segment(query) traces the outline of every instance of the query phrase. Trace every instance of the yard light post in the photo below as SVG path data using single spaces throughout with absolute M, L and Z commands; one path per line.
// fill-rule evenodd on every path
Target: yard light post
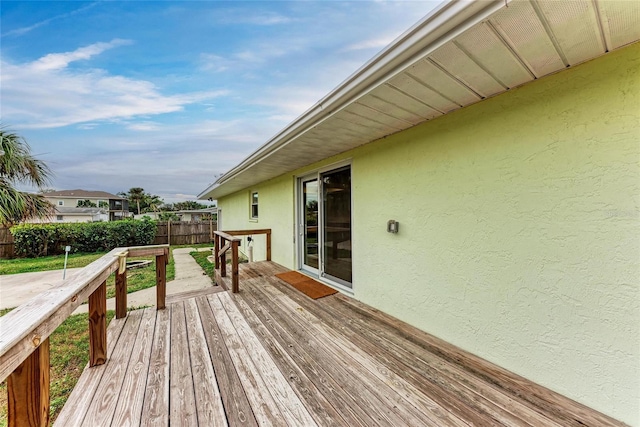
M 70 246 L 65 246 L 65 258 L 63 272 L 63 281 L 66 277 L 66 271 L 67 265 L 68 255 L 70 251 Z

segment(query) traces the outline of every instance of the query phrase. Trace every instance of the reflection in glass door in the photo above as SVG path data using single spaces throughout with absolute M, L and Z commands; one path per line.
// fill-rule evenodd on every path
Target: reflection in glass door
M 317 178 L 302 181 L 302 193 L 303 213 L 302 224 L 303 228 L 302 232 L 303 242 L 303 266 L 305 267 L 317 270 L 319 268 L 318 231 L 318 182 Z
M 350 166 L 320 174 L 322 185 L 321 227 L 322 243 L 322 273 L 329 278 L 338 279 L 342 284 L 351 287 L 352 279 L 351 217 L 351 181 Z

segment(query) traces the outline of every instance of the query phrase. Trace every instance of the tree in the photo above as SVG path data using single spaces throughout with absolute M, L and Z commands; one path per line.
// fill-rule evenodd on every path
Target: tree
M 0 128 L 0 224 L 11 225 L 32 218 L 47 219 L 55 212 L 55 207 L 40 194 L 32 194 L 16 190 L 15 185 L 24 184 L 43 188 L 50 183 L 51 171 L 45 163 L 32 156 L 30 147 L 24 138 L 4 128 Z
M 137 214 L 141 213 L 140 205 L 142 200 L 144 200 L 145 194 L 144 189 L 139 187 L 133 187 L 135 188 L 130 188 L 129 193 L 129 200 L 130 204 L 135 203 L 137 206 Z
M 174 209 L 179 211 L 186 210 L 196 210 L 208 208 L 208 206 L 200 203 L 196 201 L 185 201 L 183 202 L 178 202 L 173 205 Z
M 169 211 L 164 211 L 159 214 L 158 219 L 162 221 L 178 221 L 179 217 L 173 212 Z
M 129 200 L 129 212 L 134 211 L 134 205 L 136 214 L 150 212 L 156 212 L 159 210 L 159 206 L 163 204 L 163 200 L 159 196 L 146 193 L 143 188 L 137 187 L 129 188 L 129 192 L 119 192 L 118 195 Z
M 94 208 L 98 206 L 95 203 L 88 199 L 84 199 L 86 200 L 78 200 L 77 204 L 77 208 L 78 207 Z

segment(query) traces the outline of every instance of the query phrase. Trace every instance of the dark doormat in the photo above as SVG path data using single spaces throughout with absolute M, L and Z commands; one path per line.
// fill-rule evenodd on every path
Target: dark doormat
M 289 284 L 312 299 L 317 299 L 337 293 L 338 291 L 296 271 L 290 271 L 285 273 L 276 274 L 277 277 Z

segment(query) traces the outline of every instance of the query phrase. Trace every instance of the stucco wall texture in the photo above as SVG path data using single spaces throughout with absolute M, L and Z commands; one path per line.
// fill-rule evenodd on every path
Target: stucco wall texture
M 475 354 L 629 424 L 640 424 L 640 43 L 592 61 L 311 166 L 253 187 L 260 191 L 260 225 L 248 222 L 249 189 L 221 199 L 225 228 L 273 228 L 273 260 L 294 270 L 297 266 L 294 233 L 295 176 L 340 159 L 352 158 L 354 297 Z M 388 219 L 400 221 L 400 234 L 386 233 Z

